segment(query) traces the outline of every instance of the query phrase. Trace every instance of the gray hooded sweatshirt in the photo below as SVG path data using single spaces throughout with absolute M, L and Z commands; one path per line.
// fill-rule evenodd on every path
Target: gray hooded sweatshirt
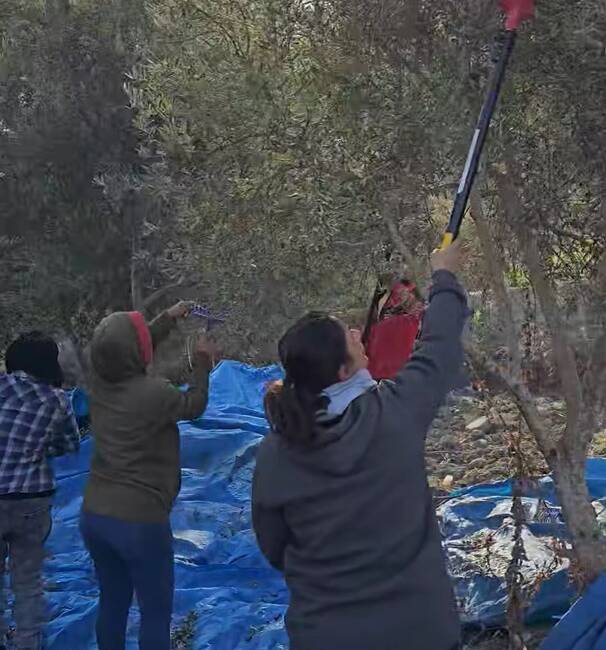
M 434 274 L 429 307 L 426 313 L 419 348 L 394 381 L 384 381 L 353 401 L 341 417 L 318 421 L 318 434 L 312 447 L 303 448 L 290 445 L 275 432 L 270 432 L 259 448 L 253 488 L 253 522 L 260 548 L 273 566 L 284 573 L 291 597 L 286 621 L 292 650 L 452 650 L 459 642 L 459 623 L 451 585 L 447 574 L 439 530 L 426 477 L 424 451 L 426 434 L 438 409 L 461 368 L 463 357 L 461 334 L 468 312 L 465 293 L 451 273 L 441 272 Z

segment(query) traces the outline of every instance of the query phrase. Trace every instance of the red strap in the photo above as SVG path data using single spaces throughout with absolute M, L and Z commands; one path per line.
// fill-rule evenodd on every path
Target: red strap
M 138 345 L 140 354 L 145 366 L 149 365 L 151 363 L 153 356 L 153 346 L 151 334 L 144 317 L 140 312 L 129 312 L 129 318 L 135 329 L 137 336 Z

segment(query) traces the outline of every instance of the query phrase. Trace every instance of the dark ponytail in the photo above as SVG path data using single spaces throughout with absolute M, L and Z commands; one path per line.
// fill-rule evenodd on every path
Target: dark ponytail
M 298 390 L 293 383 L 286 381 L 272 383 L 265 397 L 265 408 L 267 417 L 273 430 L 293 444 L 305 445 L 311 443 L 314 438 L 314 425 L 316 412 L 324 406 L 321 398 L 304 390 Z
M 265 398 L 265 408 L 267 417 L 274 431 L 292 444 L 307 446 L 313 443 L 315 436 L 315 421 L 317 412 L 326 407 L 327 399 L 321 395 L 322 391 L 329 386 L 339 381 L 339 370 L 347 361 L 347 346 L 344 326 L 336 318 L 320 313 L 310 313 L 289 329 L 279 343 L 279 356 L 285 371 L 285 379 L 270 386 Z

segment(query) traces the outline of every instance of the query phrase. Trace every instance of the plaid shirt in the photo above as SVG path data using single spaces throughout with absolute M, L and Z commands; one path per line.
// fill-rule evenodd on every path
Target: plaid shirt
M 0 495 L 25 495 L 49 492 L 55 489 L 55 481 L 48 457 L 78 451 L 80 442 L 79 431 L 70 402 L 63 391 L 38 382 L 22 371 L 11 374 L 0 375 Z

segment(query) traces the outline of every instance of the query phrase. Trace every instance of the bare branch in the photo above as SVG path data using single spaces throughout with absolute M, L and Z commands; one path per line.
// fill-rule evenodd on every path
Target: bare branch
M 581 422 L 583 391 L 576 363 L 576 357 L 566 332 L 554 290 L 544 270 L 535 233 L 529 228 L 522 229 L 516 225 L 522 223 L 522 204 L 509 172 L 495 169 L 495 179 L 503 210 L 509 222 L 516 232 L 522 254 L 530 279 L 540 303 L 542 312 L 552 337 L 555 363 L 560 379 L 564 396 L 567 406 L 566 444 L 576 447 L 584 454 L 591 438 L 591 427 L 579 427 Z
M 551 231 L 554 234 L 559 236 L 563 238 L 568 238 L 583 243 L 587 242 L 589 238 L 587 235 L 576 233 L 570 230 L 561 228 L 552 228 Z
M 470 199 L 471 215 L 475 225 L 483 256 L 489 282 L 495 297 L 499 314 L 499 319 L 503 326 L 512 364 L 512 376 L 521 377 L 521 362 L 519 344 L 521 334 L 518 330 L 514 315 L 513 305 L 505 284 L 505 263 L 502 255 L 496 245 L 488 223 L 484 214 L 481 197 L 477 189 L 473 189 Z
M 419 290 L 424 295 L 427 283 L 425 279 L 427 274 L 424 271 L 422 266 L 417 260 L 411 249 L 408 246 L 401 235 L 397 224 L 395 220 L 391 215 L 384 213 L 382 217 L 386 225 L 392 241 L 398 251 L 409 269 L 409 274 Z
M 590 364 L 584 386 L 585 390 L 592 395 L 597 412 L 604 416 L 603 412 L 606 408 L 606 324 L 603 319 L 602 325 L 604 329 L 593 345 L 590 355 Z M 596 277 L 596 292 L 598 300 L 603 300 L 606 304 L 606 251 L 600 260 Z
M 603 296 L 606 296 L 606 252 L 603 252 L 598 264 L 596 276 L 596 285 L 598 293 Z
M 347 248 L 358 248 L 367 247 L 370 243 L 367 241 L 351 242 L 343 240 L 334 240 L 333 243 L 336 246 L 341 246 Z
M 168 294 L 172 291 L 187 285 L 182 278 L 177 282 L 166 285 L 160 288 L 155 291 L 142 301 L 141 306 L 142 311 L 147 313 L 153 311 L 155 305 L 159 302 Z
M 536 406 L 534 399 L 525 384 L 511 375 L 508 371 L 489 358 L 470 342 L 465 342 L 465 350 L 473 367 L 478 371 L 489 374 L 502 381 L 515 401 L 530 431 L 535 438 L 545 458 L 549 459 L 553 454 L 556 448 L 556 442 L 550 434 L 549 430 L 545 425 L 543 419 Z

